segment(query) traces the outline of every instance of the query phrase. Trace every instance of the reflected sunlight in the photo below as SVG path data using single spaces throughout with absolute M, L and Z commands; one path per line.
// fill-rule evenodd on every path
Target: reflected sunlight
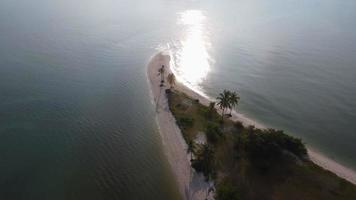
M 174 68 L 174 70 L 183 81 L 194 87 L 199 87 L 199 83 L 201 83 L 207 75 L 210 69 L 210 59 L 208 51 L 210 44 L 208 39 L 207 32 L 205 25 L 206 18 L 201 11 L 197 10 L 189 10 L 179 14 L 178 24 L 183 27 L 183 34 L 177 51 L 175 56 L 176 60 L 176 65 Z

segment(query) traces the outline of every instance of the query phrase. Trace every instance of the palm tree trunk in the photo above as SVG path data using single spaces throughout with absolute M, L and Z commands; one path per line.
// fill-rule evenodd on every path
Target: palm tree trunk
M 225 108 L 223 108 L 222 111 L 222 122 L 223 120 Z

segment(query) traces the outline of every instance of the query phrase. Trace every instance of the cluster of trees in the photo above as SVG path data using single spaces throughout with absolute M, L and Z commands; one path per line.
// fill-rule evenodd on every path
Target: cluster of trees
M 282 161 L 286 161 L 291 160 L 287 158 L 293 158 L 292 154 L 299 159 L 303 159 L 307 156 L 307 151 L 305 146 L 300 139 L 290 136 L 286 134 L 281 130 L 269 129 L 257 129 L 253 127 L 249 127 L 245 139 L 239 140 L 240 145 L 242 144 L 246 153 L 247 153 L 249 159 L 254 165 L 256 167 L 263 171 L 267 171 L 276 164 L 281 164 Z
M 203 174 L 208 181 L 214 173 L 213 160 L 214 162 L 214 149 L 208 144 L 203 144 L 195 153 L 195 159 L 193 159 L 191 160 L 192 164 L 192 167 L 197 171 L 203 173 Z
M 181 129 L 183 136 L 187 143 L 187 151 L 190 155 L 191 163 L 192 167 L 198 172 L 202 173 L 207 180 L 212 179 L 216 179 L 219 171 L 227 172 L 221 167 L 228 167 L 231 163 L 235 166 L 238 164 L 243 163 L 242 167 L 248 167 L 246 171 L 241 170 L 241 176 L 248 177 L 250 173 L 260 172 L 256 176 L 274 175 L 277 171 L 281 178 L 290 172 L 288 166 L 292 166 L 295 161 L 302 161 L 307 155 L 306 149 L 301 140 L 287 135 L 283 131 L 272 129 L 258 129 L 252 126 L 246 127 L 240 122 L 235 122 L 227 120 L 222 125 L 219 114 L 215 109 L 218 105 L 222 111 L 222 120 L 224 120 L 225 112 L 230 109 L 230 114 L 233 107 L 238 105 L 240 98 L 238 93 L 225 90 L 218 96 L 216 102 L 212 102 L 207 106 L 196 103 L 192 104 L 193 108 L 189 110 L 182 108 L 181 104 L 184 99 L 189 97 L 183 96 L 179 96 L 180 93 L 167 88 L 170 92 L 168 96 L 168 100 L 170 108 L 176 119 L 177 124 Z M 241 199 L 247 194 L 244 188 L 248 186 L 243 182 L 237 182 L 233 179 L 227 179 L 224 181 L 217 180 L 215 195 L 216 199 L 228 200 Z M 204 144 L 195 143 L 194 136 L 190 134 L 199 130 L 205 131 L 207 142 Z M 173 88 L 175 80 L 174 75 L 168 75 L 166 80 Z M 233 157 L 225 156 L 228 152 Z M 226 159 L 229 163 L 225 166 Z M 189 101 L 194 101 L 190 97 Z M 227 174 L 234 176 L 228 172 Z M 262 176 L 261 180 L 265 180 Z
M 229 114 L 231 117 L 232 108 L 236 107 L 238 105 L 240 98 L 240 97 L 237 92 L 233 92 L 228 90 L 224 90 L 222 93 L 221 92 L 217 98 L 218 101 L 217 104 L 222 111 L 222 120 L 225 114 L 225 111 L 228 109 L 230 109 L 230 114 Z
M 168 74 L 167 78 L 167 82 L 169 83 L 171 89 L 172 89 L 176 82 L 176 79 L 174 74 L 173 73 L 169 73 L 171 74 Z M 160 69 L 159 67 L 158 74 L 161 78 L 161 80 L 160 87 L 164 86 L 164 81 L 165 71 L 165 67 L 163 64 Z
M 223 138 L 223 133 L 221 129 L 217 123 L 209 122 L 206 127 L 206 137 L 209 143 L 215 144 L 222 136 Z

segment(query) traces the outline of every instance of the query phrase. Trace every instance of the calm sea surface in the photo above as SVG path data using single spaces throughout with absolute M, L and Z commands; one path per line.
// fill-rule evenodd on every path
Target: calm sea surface
M 356 168 L 356 2 L 352 0 L 337 1 L 329 0 L 276 0 L 268 1 L 246 0 L 208 0 L 204 1 L 180 0 L 51 0 L 0 0 L 0 198 L 5 200 L 32 199 L 86 199 L 177 199 L 179 195 L 163 151 L 155 120 L 146 74 L 146 63 L 157 50 L 169 50 L 174 60 L 174 68 L 180 79 L 206 95 L 214 97 L 224 88 L 238 90 L 242 98 L 238 109 L 258 122 L 272 127 L 285 129 L 289 133 L 302 138 L 307 144 L 349 167 Z

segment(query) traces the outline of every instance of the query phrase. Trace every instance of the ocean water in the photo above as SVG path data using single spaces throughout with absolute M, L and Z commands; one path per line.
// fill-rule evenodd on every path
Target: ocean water
M 155 112 L 151 102 L 146 73 L 146 63 L 155 52 L 155 48 L 162 38 L 171 34 L 160 26 L 160 22 L 170 24 L 159 16 L 169 11 L 158 8 L 159 2 L 153 3 L 154 10 L 147 10 L 144 1 L 62 1 L 33 0 L 29 1 L 3 0 L 0 4 L 0 137 L 0 199 L 4 200 L 73 199 L 77 200 L 120 199 L 179 199 L 178 190 L 162 149 L 161 141 L 154 118 Z
M 356 55 L 356 2 L 349 0 L 342 1 L 324 0 L 278 0 L 268 1 L 246 0 L 170 0 L 81 0 L 77 1 L 63 0 L 1 0 L 0 6 L 0 199 L 87 199 L 179 199 L 177 188 L 164 153 L 154 117 L 155 113 L 151 100 L 146 73 L 146 65 L 152 55 L 159 50 L 166 50 L 172 54 L 173 63 L 179 79 L 191 85 L 194 89 L 211 97 L 216 96 L 223 88 L 238 90 L 242 98 L 238 110 L 260 123 L 277 128 L 281 128 L 302 139 L 309 145 L 341 163 L 356 170 L 355 146 L 356 136 Z
M 356 65 L 356 2 L 348 0 L 340 2 L 329 0 L 307 0 L 303 1 L 287 0 L 260 1 L 256 0 L 227 1 L 204 1 L 178 14 L 177 26 L 180 27 L 179 41 L 174 41 L 169 44 L 175 62 L 173 67 L 181 80 L 197 91 L 211 98 L 215 97 L 224 89 L 234 90 L 240 92 L 241 100 L 237 109 L 246 116 L 265 126 L 284 130 L 290 134 L 303 139 L 306 145 L 334 160 L 352 169 L 356 170 Z

